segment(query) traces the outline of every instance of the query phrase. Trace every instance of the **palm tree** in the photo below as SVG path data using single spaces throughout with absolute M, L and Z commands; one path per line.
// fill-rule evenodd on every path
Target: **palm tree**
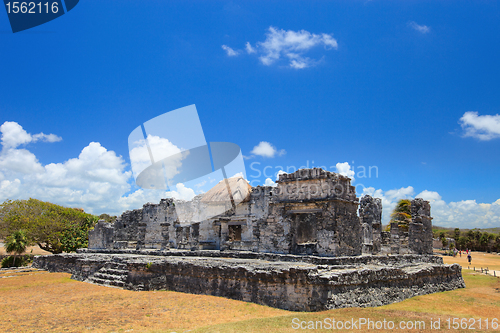
M 395 208 L 391 214 L 391 222 L 398 222 L 398 225 L 407 228 L 409 224 L 411 221 L 411 201 L 408 199 L 403 199 L 399 200 Z
M 7 237 L 5 246 L 6 252 L 10 253 L 14 253 L 13 265 L 15 268 L 15 260 L 17 255 L 21 254 L 25 251 L 28 244 L 27 242 L 27 238 L 23 230 L 19 230 L 15 232 L 11 235 L 12 236 Z

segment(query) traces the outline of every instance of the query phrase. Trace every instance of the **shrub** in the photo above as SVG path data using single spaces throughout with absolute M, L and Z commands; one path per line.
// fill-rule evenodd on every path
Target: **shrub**
M 26 266 L 32 263 L 33 259 L 32 256 L 28 255 L 23 255 L 25 256 L 20 256 L 16 258 L 13 256 L 9 256 L 2 259 L 1 263 L 1 267 L 4 268 L 15 267 L 19 267 Z
M 37 244 L 44 250 L 54 253 L 69 252 L 88 245 L 88 231 L 97 223 L 97 217 L 83 212 L 78 209 L 64 207 L 54 204 L 34 199 L 24 200 L 6 201 L 0 205 L 0 238 L 5 237 L 12 234 L 16 231 L 22 229 L 25 233 L 28 245 Z

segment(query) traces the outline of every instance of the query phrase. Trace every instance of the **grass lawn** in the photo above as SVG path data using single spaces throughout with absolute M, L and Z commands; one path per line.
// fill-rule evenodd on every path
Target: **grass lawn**
M 430 328 L 430 321 L 440 320 L 442 331 L 448 331 L 448 321 L 453 325 L 453 318 L 466 318 L 468 324 L 472 323 L 469 318 L 483 318 L 481 330 L 476 322 L 474 328 L 478 331 L 484 331 L 485 319 L 500 319 L 500 279 L 464 269 L 463 274 L 467 288 L 458 290 L 416 297 L 402 302 L 376 308 L 356 308 L 340 309 L 314 313 L 297 313 L 244 302 L 209 296 L 193 295 L 167 291 L 135 292 L 114 288 L 103 287 L 71 280 L 69 274 L 59 273 L 0 271 L 0 331 L 5 332 L 152 332 L 254 332 L 331 332 L 333 329 L 302 330 L 292 329 L 292 320 L 307 327 L 318 321 L 329 324 L 331 319 L 343 321 L 359 320 L 365 318 L 375 321 L 394 321 L 396 328 L 400 322 L 417 327 L 419 321 L 424 321 L 425 329 L 397 330 L 415 332 L 437 331 Z M 491 267 L 500 266 L 500 256 L 480 254 L 476 251 L 473 262 L 482 260 Z M 445 257 L 445 263 L 460 262 L 464 257 Z M 369 330 L 365 328 L 345 331 L 381 332 L 385 330 Z M 469 328 L 452 332 L 470 332 Z

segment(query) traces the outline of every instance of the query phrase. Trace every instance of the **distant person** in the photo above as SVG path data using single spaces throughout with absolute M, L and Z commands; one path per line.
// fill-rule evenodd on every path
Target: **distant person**
M 461 249 L 459 252 L 460 258 L 461 256 Z
M 470 252 L 467 257 L 468 258 L 469 266 L 471 263 L 472 258 Z

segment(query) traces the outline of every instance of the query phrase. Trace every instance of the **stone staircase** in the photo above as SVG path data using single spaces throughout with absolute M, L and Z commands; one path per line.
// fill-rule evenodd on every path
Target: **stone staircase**
M 127 265 L 119 262 L 112 261 L 107 263 L 84 282 L 88 282 L 100 285 L 107 286 L 122 288 L 124 287 L 127 279 L 128 274 Z

